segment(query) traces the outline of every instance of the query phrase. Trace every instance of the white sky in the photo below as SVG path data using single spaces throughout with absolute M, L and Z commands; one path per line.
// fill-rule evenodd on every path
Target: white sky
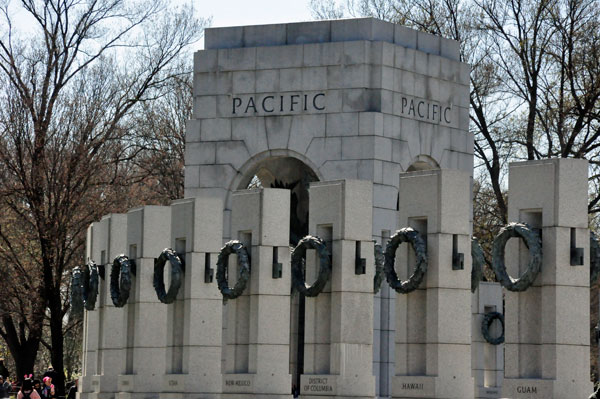
M 264 24 L 306 21 L 312 19 L 308 6 L 308 0 L 200 0 L 199 3 L 193 2 L 198 11 L 198 15 L 204 17 L 213 16 L 213 27 Z
M 313 19 L 308 6 L 310 0 L 200 0 L 199 3 L 194 1 L 194 6 L 199 17 L 212 17 L 212 23 L 211 27 L 218 27 L 280 23 L 308 21 Z M 195 48 L 203 48 L 203 38 Z
M 183 0 L 169 0 L 173 4 L 178 4 L 192 2 L 197 16 L 204 18 L 212 17 L 212 27 L 217 27 L 279 23 L 308 21 L 313 19 L 309 9 L 309 0 Z M 20 31 L 26 31 L 30 24 L 28 20 L 29 15 L 20 9 L 19 0 L 8 0 L 16 29 Z M 203 39 L 192 48 L 195 50 L 203 48 Z

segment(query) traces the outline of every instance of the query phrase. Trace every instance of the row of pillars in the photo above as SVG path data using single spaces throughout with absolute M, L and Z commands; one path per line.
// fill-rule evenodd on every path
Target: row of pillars
M 277 189 L 250 190 L 232 193 L 231 235 L 249 248 L 251 275 L 243 295 L 224 303 L 213 277 L 222 236 L 222 200 L 198 197 L 176 201 L 169 207 L 149 206 L 107 216 L 89 229 L 88 256 L 104 264 L 123 252 L 138 264 L 129 304 L 120 309 L 109 304 L 108 284 L 102 282 L 98 310 L 85 313 L 84 369 L 79 397 L 87 399 L 148 397 L 173 398 L 290 398 L 292 383 L 298 383 L 301 398 L 374 398 L 373 353 L 373 298 L 374 259 L 372 237 L 372 183 L 346 180 L 314 183 L 310 187 L 309 234 L 321 236 L 331 249 L 332 275 L 320 295 L 305 298 L 302 364 L 299 381 L 292 381 L 292 367 L 299 364 L 294 350 L 300 337 L 290 335 L 290 324 L 297 322 L 299 307 L 290 306 L 291 284 L 289 237 L 290 191 Z M 483 382 L 483 362 L 485 344 L 472 342 L 470 177 L 461 171 L 439 170 L 406 173 L 400 176 L 398 226 L 411 226 L 427 239 L 428 268 L 425 279 L 416 291 L 395 297 L 395 374 L 392 380 L 392 398 L 470 398 L 481 395 L 486 385 L 499 388 L 491 391 L 509 397 L 569 398 L 589 395 L 592 389 L 589 372 L 589 255 L 580 267 L 569 265 L 571 245 L 589 250 L 587 219 L 587 162 L 578 160 L 554 160 L 514 164 L 510 166 L 509 221 L 524 221 L 542 230 L 544 257 L 541 273 L 527 292 L 505 292 L 506 335 L 504 376 Z M 172 305 L 157 303 L 151 284 L 155 254 L 164 247 L 173 247 L 185 260 L 185 286 Z M 514 238 L 506 248 L 508 271 L 517 278 L 527 265 L 527 249 Z M 401 280 L 407 278 L 415 258 L 411 248 L 403 244 L 396 253 L 396 269 Z M 306 280 L 309 285 L 317 277 L 319 262 L 315 251 L 306 252 Z M 231 255 L 228 270 L 229 286 L 235 285 L 237 273 L 236 257 Z M 482 313 L 476 304 L 472 313 Z

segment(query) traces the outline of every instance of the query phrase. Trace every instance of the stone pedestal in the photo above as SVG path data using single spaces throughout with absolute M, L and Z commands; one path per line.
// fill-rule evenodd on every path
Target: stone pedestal
M 118 377 L 118 399 L 142 398 L 157 398 L 161 388 L 160 379 L 146 376 L 159 375 L 164 372 L 166 359 L 167 311 L 166 307 L 158 301 L 152 284 L 154 269 L 154 259 L 159 256 L 162 250 L 170 245 L 170 208 L 163 206 L 146 206 L 130 210 L 127 215 L 127 245 L 125 253 L 135 264 L 136 273 L 132 278 L 132 287 L 128 302 L 124 307 L 125 312 L 123 324 L 125 355 L 125 369 Z
M 124 308 L 117 308 L 113 305 L 110 295 L 110 269 L 114 258 L 120 254 L 126 253 L 127 231 L 127 214 L 112 214 L 103 217 L 101 221 L 92 225 L 92 257 L 98 264 L 105 266 L 105 279 L 100 278 L 98 305 L 98 342 L 95 370 L 88 370 L 88 374 L 84 378 L 84 390 L 87 383 L 85 379 L 90 378 L 89 382 L 92 392 L 86 396 L 91 399 L 113 398 L 118 391 L 117 376 L 125 372 L 125 335 L 124 322 L 125 312 Z M 90 325 L 87 330 L 94 329 L 94 326 Z M 89 374 L 90 371 L 95 374 Z
M 482 281 L 472 296 L 472 366 L 475 383 L 475 398 L 500 398 L 502 383 L 504 375 L 504 344 L 494 345 L 487 342 L 483 336 L 481 328 L 485 313 L 494 312 L 503 313 L 503 305 L 502 288 L 499 283 Z M 500 321 L 495 321 L 489 331 L 494 338 L 503 334 Z
M 91 381 L 91 376 L 96 374 L 98 345 L 98 336 L 99 328 L 98 315 L 99 299 L 100 295 L 98 295 L 95 311 L 84 311 L 83 330 L 82 334 L 83 338 L 82 349 L 82 372 L 78 382 L 78 394 L 80 399 L 85 399 L 92 390 Z M 93 236 L 93 225 L 90 225 L 87 230 L 86 237 L 86 248 L 85 261 L 87 262 L 93 259 L 93 252 L 92 248 Z M 99 263 L 99 259 L 94 261 Z
M 392 398 L 473 398 L 473 379 L 471 375 L 471 302 L 470 281 L 471 264 L 470 249 L 470 178 L 468 173 L 449 170 L 432 170 L 420 172 L 413 172 L 400 175 L 399 195 L 399 226 L 411 226 L 427 239 L 428 269 L 420 288 L 405 295 L 396 294 L 396 373 L 392 382 Z M 409 245 L 404 244 L 397 250 L 396 268 L 401 279 L 413 273 L 414 255 Z M 463 253 L 462 261 L 453 261 Z M 405 269 L 408 260 L 409 272 Z
M 587 398 L 593 390 L 590 380 L 589 291 L 589 236 L 587 210 L 588 183 L 587 178 L 588 163 L 584 160 L 570 159 L 553 159 L 510 164 L 509 180 L 509 221 L 527 222 L 532 228 L 540 229 L 542 236 L 543 262 L 539 273 L 532 286 L 523 292 L 505 291 L 506 336 L 505 357 L 505 378 L 503 384 L 503 395 L 512 398 Z M 506 248 L 506 264 L 508 273 L 515 278 L 526 269 L 528 261 L 528 254 L 523 242 L 513 239 Z
M 375 378 L 372 371 L 373 359 L 373 281 L 374 273 L 372 231 L 372 183 L 365 181 L 345 180 L 310 184 L 309 233 L 320 237 L 326 241 L 332 256 L 332 272 L 330 281 L 318 297 L 306 297 L 305 326 L 304 371 L 300 381 L 301 398 L 375 398 Z M 307 252 L 306 273 L 307 284 L 312 284 L 317 274 L 318 263 L 313 250 Z
M 217 256 L 221 246 L 222 228 L 222 200 L 217 198 L 203 197 L 199 198 L 177 200 L 171 204 L 171 246 L 185 262 L 184 280 L 174 304 L 166 305 L 170 311 L 169 331 L 167 347 L 170 347 L 166 370 L 163 370 L 161 399 L 174 399 L 187 398 L 218 399 L 221 391 L 221 362 L 222 298 L 217 286 L 215 277 Z
M 273 189 L 239 191 L 233 194 L 232 203 L 232 221 L 231 230 L 235 238 L 243 242 L 249 252 L 251 263 L 251 275 L 243 295 L 235 299 L 227 301 L 227 341 L 225 368 L 222 378 L 223 398 L 238 399 L 247 398 L 252 395 L 263 398 L 291 398 L 291 376 L 289 372 L 290 306 L 291 276 L 289 242 L 290 194 L 289 190 Z M 231 256 L 229 266 L 229 285 L 233 286 L 237 272 L 235 256 Z M 274 268 L 277 263 L 281 264 L 281 274 L 275 273 Z

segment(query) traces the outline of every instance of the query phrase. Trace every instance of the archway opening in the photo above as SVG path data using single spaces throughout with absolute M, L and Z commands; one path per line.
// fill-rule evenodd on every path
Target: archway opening
M 301 161 L 295 158 L 289 157 L 271 157 L 260 162 L 246 174 L 242 180 L 238 189 L 249 189 L 261 187 L 270 188 L 280 188 L 290 190 L 290 245 L 295 246 L 299 240 L 308 234 L 308 210 L 309 202 L 308 189 L 311 182 L 318 181 L 317 175 L 311 168 Z

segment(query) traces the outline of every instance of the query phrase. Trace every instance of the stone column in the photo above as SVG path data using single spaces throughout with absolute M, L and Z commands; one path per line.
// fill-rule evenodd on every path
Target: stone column
M 180 306 L 183 313 L 181 320 L 174 320 L 179 326 L 170 325 L 166 327 L 171 330 L 169 337 L 173 340 L 176 327 L 182 335 L 181 346 L 177 348 L 172 348 L 171 358 L 166 361 L 171 363 L 163 377 L 161 399 L 178 399 L 189 398 L 216 399 L 220 397 L 221 387 L 221 344 L 223 300 L 216 283 L 216 263 L 222 240 L 222 219 L 223 203 L 220 198 L 202 197 L 177 200 L 172 203 L 171 245 L 185 262 L 184 280 L 175 303 L 166 306 L 173 308 Z M 175 317 L 180 312 L 172 311 Z
M 304 372 L 301 376 L 300 390 L 302 398 L 375 398 L 375 378 L 373 374 L 373 293 L 374 263 L 372 235 L 372 183 L 367 181 L 343 180 L 310 184 L 309 232 L 326 240 L 332 256 L 332 275 L 324 291 L 316 297 L 306 297 L 304 364 Z M 307 283 L 312 284 L 319 264 L 312 255 L 313 251 L 307 251 L 306 273 Z
M 93 224 L 92 254 L 95 259 L 99 259 L 98 265 L 105 265 L 105 276 L 100 279 L 98 307 L 98 343 L 96 375 L 92 376 L 91 384 L 93 392 L 87 396 L 91 399 L 113 399 L 117 390 L 117 376 L 124 373 L 125 367 L 124 332 L 124 308 L 116 308 L 112 303 L 110 295 L 110 268 L 115 257 L 126 252 L 127 214 L 111 214 L 102 218 L 101 222 Z
M 486 314 L 492 312 L 503 314 L 503 305 L 502 288 L 500 284 L 495 282 L 485 282 L 481 281 L 478 288 L 472 296 L 472 318 L 473 322 L 472 337 L 472 365 L 475 384 L 475 398 L 499 398 L 501 394 L 501 388 L 504 375 L 504 344 L 494 345 L 487 342 L 483 336 L 481 326 Z M 503 334 L 502 326 L 499 321 L 494 321 L 490 329 L 490 334 L 495 338 Z
M 97 364 L 99 320 L 98 312 L 98 308 L 100 304 L 97 297 L 96 308 L 92 311 L 84 310 L 82 354 L 82 374 L 79 379 L 78 386 L 78 399 L 87 399 L 90 392 L 92 392 L 92 387 L 91 383 L 93 375 L 97 374 L 96 370 Z M 90 225 L 87 230 L 86 239 L 86 250 L 85 261 L 87 262 L 93 258 L 93 225 Z M 97 258 L 96 262 L 100 262 Z
M 588 161 L 575 159 L 549 159 L 551 160 L 511 163 L 509 170 L 509 201 L 508 220 L 515 222 L 527 222 L 533 228 L 541 229 L 543 257 L 541 269 L 533 283 L 525 292 L 505 292 L 506 337 L 505 354 L 505 378 L 503 384 L 503 395 L 513 398 L 584 398 L 591 394 L 593 385 L 590 381 L 589 282 L 589 237 L 587 207 L 588 191 Z M 528 252 L 522 241 L 512 240 L 506 248 L 506 264 L 509 275 L 516 278 L 527 269 Z
M 226 361 L 226 369 L 223 375 L 223 398 L 238 399 L 247 398 L 251 395 L 262 398 L 291 398 L 291 376 L 289 371 L 290 305 L 291 277 L 289 242 L 290 190 L 272 189 L 238 191 L 234 193 L 232 199 L 232 221 L 231 225 L 232 237 L 243 242 L 249 250 L 251 261 L 251 275 L 243 296 L 227 301 L 228 315 Z M 234 259 L 231 259 L 229 272 L 230 286 L 234 285 Z M 281 263 L 281 275 L 275 269 L 277 263 Z
M 123 325 L 125 370 L 118 378 L 118 399 L 157 397 L 161 387 L 160 380 L 149 376 L 162 374 L 165 370 L 166 320 L 166 307 L 158 301 L 153 285 L 154 259 L 159 256 L 162 250 L 170 245 L 170 208 L 163 206 L 146 206 L 129 210 L 127 214 L 127 237 L 125 254 L 136 263 L 136 273 L 132 278 L 132 287 L 128 302 L 124 307 L 125 312 Z
M 470 210 L 470 178 L 467 172 L 440 169 L 400 174 L 399 197 L 399 227 L 409 226 L 420 232 L 427 241 L 428 269 L 420 288 L 407 294 L 396 294 L 396 372 L 392 384 L 392 398 L 473 398 L 473 379 L 471 375 L 471 273 Z M 409 245 L 404 244 L 397 250 L 396 267 L 400 276 L 411 275 L 414 265 L 414 256 Z M 461 254 L 463 261 L 454 262 Z M 405 267 L 407 258 L 409 266 L 408 272 Z

